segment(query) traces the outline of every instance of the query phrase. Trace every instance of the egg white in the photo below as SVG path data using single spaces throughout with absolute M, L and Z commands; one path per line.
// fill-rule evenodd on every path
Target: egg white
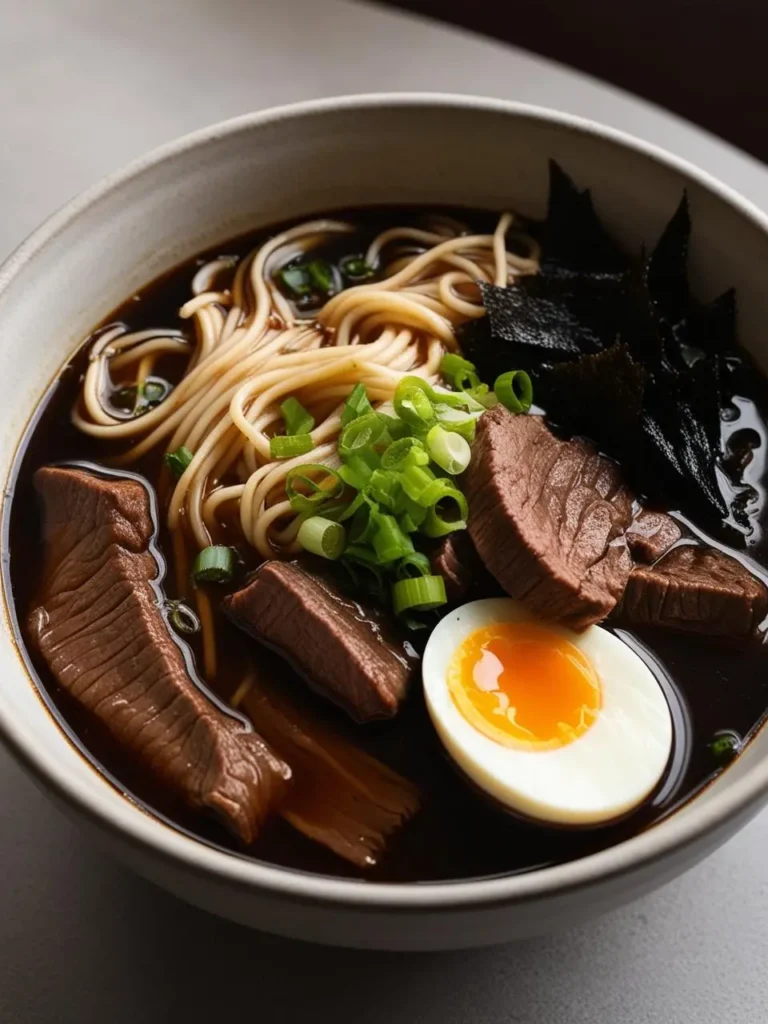
M 672 748 L 673 728 L 669 707 L 661 687 L 647 666 L 626 644 L 597 625 L 579 633 L 530 615 L 519 602 L 506 598 L 480 600 L 461 606 L 444 617 L 429 637 L 423 660 L 423 681 L 426 703 L 434 726 L 452 759 L 474 783 L 507 807 L 535 819 L 559 825 L 591 825 L 607 822 L 623 815 L 642 802 L 656 787 L 666 768 Z M 492 623 L 528 622 L 543 626 L 571 642 L 588 658 L 599 678 L 602 692 L 602 706 L 593 725 L 575 741 L 554 750 L 529 750 L 502 745 L 482 734 L 459 711 L 448 688 L 449 666 L 460 644 L 473 632 Z

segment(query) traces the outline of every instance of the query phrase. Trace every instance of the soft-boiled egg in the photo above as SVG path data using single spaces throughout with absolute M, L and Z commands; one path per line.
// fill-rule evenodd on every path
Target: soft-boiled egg
M 595 625 L 580 634 L 532 616 L 515 600 L 502 598 L 481 600 L 464 605 L 445 616 L 431 634 L 423 658 L 424 693 L 432 721 L 451 758 L 474 783 L 505 806 L 528 817 L 559 825 L 591 825 L 607 822 L 627 813 L 650 795 L 662 777 L 672 749 L 673 731 L 669 706 L 657 680 L 637 654 L 615 636 Z

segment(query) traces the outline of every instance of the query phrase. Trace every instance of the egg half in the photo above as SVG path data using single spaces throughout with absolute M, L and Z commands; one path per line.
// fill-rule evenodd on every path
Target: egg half
M 424 693 L 431 720 L 452 759 L 475 784 L 510 809 L 540 821 L 560 825 L 596 825 L 620 817 L 645 800 L 659 783 L 671 755 L 673 732 L 670 710 L 660 685 L 643 661 L 622 641 L 597 625 L 578 633 L 532 616 L 516 601 L 502 597 L 471 602 L 446 615 L 431 634 L 423 658 Z

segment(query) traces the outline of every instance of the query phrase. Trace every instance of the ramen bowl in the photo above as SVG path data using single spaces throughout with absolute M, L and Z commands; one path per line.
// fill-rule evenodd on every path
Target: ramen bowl
M 739 195 L 688 163 L 627 135 L 566 114 L 495 100 L 433 95 L 379 95 L 312 102 L 251 115 L 208 128 L 170 144 L 105 180 L 52 217 L 0 268 L 0 403 L 4 411 L 0 466 L 5 485 L 3 512 L 3 621 L 0 630 L 0 731 L 4 742 L 45 791 L 106 850 L 156 884 L 205 909 L 258 929 L 315 942 L 386 949 L 440 949 L 491 944 L 567 926 L 636 898 L 667 882 L 714 850 L 759 810 L 768 795 L 768 733 L 758 733 L 735 763 L 701 794 L 659 824 L 609 849 L 575 861 L 513 876 L 424 884 L 385 884 L 348 880 L 275 867 L 201 843 L 123 796 L 63 731 L 41 696 L 20 643 L 8 573 L 8 520 L 13 466 L 19 445 L 45 391 L 84 336 L 126 297 L 193 254 L 244 232 L 322 210 L 382 204 L 440 204 L 497 209 L 510 205 L 532 216 L 543 216 L 547 191 L 547 161 L 554 157 L 580 183 L 591 186 L 600 214 L 617 239 L 631 249 L 658 233 L 686 188 L 695 219 L 690 272 L 697 293 L 708 297 L 733 284 L 738 290 L 740 340 L 759 363 L 768 364 L 764 325 L 768 309 L 762 273 L 768 262 L 768 219 Z

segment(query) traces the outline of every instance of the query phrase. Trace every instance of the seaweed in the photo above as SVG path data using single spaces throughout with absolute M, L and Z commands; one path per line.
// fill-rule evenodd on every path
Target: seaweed
M 668 325 L 674 335 L 680 329 L 687 316 L 690 304 L 690 295 L 687 270 L 691 230 L 691 223 L 687 195 L 685 191 L 679 205 L 664 229 L 647 262 L 646 278 L 648 287 L 659 321 Z
M 687 276 L 692 219 L 685 193 L 650 254 L 643 250 L 632 260 L 621 251 L 601 225 L 588 190 L 580 191 L 558 165 L 551 161 L 548 213 L 540 232 L 542 243 L 541 275 L 525 278 L 508 288 L 480 285 L 488 315 L 466 329 L 461 345 L 487 379 L 518 365 L 533 375 L 537 399 L 554 425 L 565 433 L 588 435 L 608 454 L 620 460 L 635 488 L 656 500 L 664 499 L 712 525 L 729 514 L 717 475 L 722 455 L 721 422 L 737 413 L 733 404 L 734 384 L 744 364 L 736 342 L 736 304 L 733 289 L 706 305 L 693 298 Z
M 603 227 L 595 211 L 590 191 L 578 189 L 572 180 L 554 160 L 550 160 L 548 210 L 542 233 L 542 271 L 547 276 L 583 280 L 591 278 L 601 281 L 620 280 L 627 269 L 627 258 Z
M 625 344 L 617 343 L 610 348 L 596 354 L 586 354 L 576 361 L 549 367 L 540 374 L 540 392 L 547 405 L 558 419 L 558 425 L 567 424 L 569 432 L 589 436 L 605 451 L 625 455 L 630 451 L 638 436 L 643 403 L 643 397 L 648 375 L 643 366 L 634 360 Z

